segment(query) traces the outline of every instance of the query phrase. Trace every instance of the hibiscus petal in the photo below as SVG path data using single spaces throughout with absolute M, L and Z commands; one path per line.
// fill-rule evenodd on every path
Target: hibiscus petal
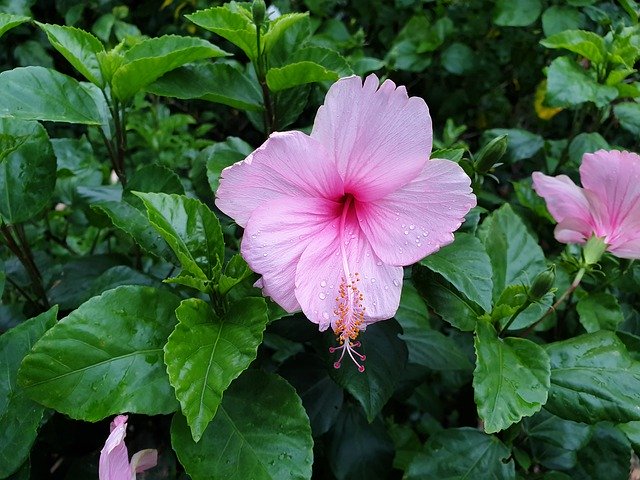
M 592 208 L 588 199 L 583 189 L 579 187 L 566 175 L 560 175 L 555 177 L 551 177 L 535 171 L 532 175 L 533 183 L 533 187 L 537 194 L 544 198 L 546 202 L 548 210 L 557 222 L 561 222 L 566 219 L 573 218 L 579 220 L 584 224 L 590 226 L 590 229 L 582 232 L 588 238 L 595 227 L 591 212 Z
M 583 187 L 593 193 L 603 206 L 600 216 L 608 238 L 608 242 L 612 245 L 618 245 L 634 239 L 640 223 L 640 158 L 637 154 L 624 151 L 607 151 L 601 150 L 594 153 L 584 155 L 580 170 Z
M 392 81 L 387 80 L 378 88 L 379 81 L 375 75 L 369 75 L 363 85 L 360 78 L 355 76 L 342 79 L 333 84 L 316 116 L 311 136 L 324 145 L 328 152 L 334 156 L 339 172 L 345 182 L 345 190 L 362 201 L 380 198 L 406 184 L 420 173 L 429 157 L 432 146 L 432 126 L 428 108 L 423 99 L 416 97 L 409 98 L 404 87 L 397 88 Z
M 349 282 L 344 270 L 341 243 L 344 247 L 344 253 L 350 273 L 354 278 L 357 272 L 360 279 L 356 284 L 363 297 L 362 303 L 365 308 L 365 324 L 390 318 L 396 313 L 399 304 L 403 274 L 403 268 L 386 265 L 378 258 L 358 226 L 355 215 L 351 215 L 345 237 L 341 239 L 338 228 L 331 224 L 315 237 L 304 251 L 298 263 L 295 280 L 297 298 L 305 315 L 323 330 L 335 325 L 337 318 L 334 312 L 337 306 L 337 298 L 341 282 L 345 279 Z
M 142 472 L 156 466 L 157 464 L 157 457 L 158 457 L 156 449 L 145 449 L 134 454 L 131 460 L 131 471 L 137 473 Z
M 231 217 L 240 225 L 244 227 L 249 219 L 251 213 L 267 201 L 287 197 L 316 197 L 338 199 L 343 193 L 343 183 L 331 158 L 319 142 L 301 132 L 292 131 L 272 134 L 265 143 L 244 160 L 224 169 L 221 175 L 220 185 L 216 193 L 216 204 L 218 208 Z
M 616 246 L 612 246 L 608 248 L 609 251 L 618 257 L 622 258 L 633 259 L 640 259 L 640 238 L 634 238 L 636 239 L 629 240 Z
M 131 476 L 131 471 L 129 463 L 127 447 L 124 442 L 126 434 L 127 422 L 127 416 L 119 415 L 111 424 L 111 432 L 100 454 L 99 465 L 99 480 L 130 480 Z
M 430 160 L 416 179 L 394 192 L 374 202 L 358 202 L 356 206 L 358 218 L 362 229 L 373 248 L 382 261 L 391 265 L 409 265 L 436 251 L 442 246 L 453 241 L 453 232 L 459 228 L 469 210 L 476 205 L 476 199 L 470 187 L 470 179 L 457 163 L 446 160 Z
M 329 200 L 313 198 L 287 198 L 270 201 L 255 210 L 247 223 L 241 246 L 242 255 L 253 270 L 262 275 L 261 284 L 264 294 L 269 296 L 288 312 L 299 310 L 300 306 L 294 294 L 296 266 L 304 250 L 327 225 L 338 218 L 340 213 L 340 204 Z
M 559 242 L 569 244 L 574 243 L 578 244 L 585 243 L 591 235 L 593 229 L 589 224 L 577 218 L 568 218 L 558 223 L 554 231 L 554 236 Z

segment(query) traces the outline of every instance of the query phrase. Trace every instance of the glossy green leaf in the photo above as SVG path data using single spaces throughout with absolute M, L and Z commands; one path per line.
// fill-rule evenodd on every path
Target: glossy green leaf
M 253 61 L 257 60 L 258 54 L 256 39 L 256 28 L 252 21 L 250 12 L 246 9 L 234 2 L 223 6 L 200 10 L 184 16 L 195 24 L 205 29 L 215 33 L 226 39 L 240 48 Z
M 207 58 L 224 56 L 228 54 L 205 40 L 192 37 L 183 37 L 175 35 L 167 35 L 160 37 L 141 41 L 125 52 L 123 64 L 115 71 L 111 83 L 114 95 L 121 100 L 127 100 L 143 88 L 156 80 L 166 73 L 187 63 Z
M 6 71 L 0 73 L 0 89 L 3 93 L 0 97 L 0 117 L 7 117 L 26 120 L 40 120 L 97 125 L 101 124 L 100 114 L 93 99 L 81 86 L 79 82 L 56 71 L 37 66 L 29 66 Z
M 48 311 L 13 328 L 0 336 L 0 442 L 2 446 L 0 450 L 0 477 L 4 478 L 16 471 L 28 457 L 32 445 L 36 438 L 38 428 L 43 417 L 44 407 L 25 396 L 24 391 L 17 383 L 18 368 L 25 355 L 30 351 L 34 343 L 50 328 L 55 324 L 58 308 L 55 306 Z
M 334 81 L 343 76 L 347 76 L 353 73 L 345 59 L 335 51 L 323 47 L 312 46 L 299 49 L 287 59 L 287 64 L 280 67 L 270 68 L 266 75 L 267 84 L 272 91 L 278 91 L 304 84 L 325 81 Z
M 471 428 L 463 428 L 443 430 L 431 436 L 426 443 L 422 452 L 416 455 L 405 473 L 404 479 L 409 480 L 438 479 L 443 480 L 466 479 L 479 479 L 483 478 L 499 480 L 516 480 L 514 461 L 510 459 L 511 451 L 496 437 Z
M 422 265 L 439 274 L 452 284 L 470 300 L 478 304 L 486 311 L 490 311 L 492 303 L 492 272 L 491 263 L 483 244 L 475 236 L 464 233 L 457 233 L 454 242 L 420 261 Z
M 436 313 L 452 325 L 462 331 L 473 331 L 478 317 L 483 314 L 483 310 L 480 306 L 469 300 L 439 274 L 434 273 L 423 267 L 420 268 L 414 267 L 414 280 L 416 286 L 423 296 L 428 305 L 432 307 Z
M 582 158 L 585 153 L 592 153 L 603 148 L 607 150 L 612 148 L 602 135 L 597 132 L 583 132 L 574 137 L 569 144 L 568 153 L 569 159 L 572 165 L 577 169 L 582 162 Z
M 453 340 L 439 331 L 432 329 L 429 323 L 427 307 L 415 288 L 410 282 L 404 282 L 400 304 L 395 316 L 404 333 L 399 337 L 406 342 L 408 353 L 408 361 L 431 369 L 444 371 L 451 370 L 471 370 L 472 366 L 468 359 Z
M 183 195 L 185 191 L 179 176 L 172 170 L 162 165 L 154 164 L 149 164 L 135 171 L 128 180 L 123 193 L 123 200 L 140 210 L 144 210 L 144 204 L 133 192 L 152 192 Z
M 457 75 L 463 75 L 471 72 L 475 68 L 477 57 L 473 50 L 468 46 L 459 42 L 454 42 L 443 51 L 441 59 L 442 65 L 448 72 Z
M 225 267 L 224 273 L 221 274 L 218 283 L 218 291 L 220 295 L 226 295 L 232 288 L 253 275 L 253 273 L 246 262 L 240 254 L 235 254 L 229 261 Z
M 562 419 L 549 413 L 543 408 L 539 413 L 523 421 L 523 430 L 531 440 L 532 454 L 540 464 L 549 469 L 567 470 L 574 467 L 577 461 L 577 452 L 587 444 L 592 434 L 592 427 L 584 424 Z
M 540 0 L 497 0 L 495 4 L 493 15 L 493 22 L 497 25 L 501 26 L 522 27 L 530 25 L 538 19 L 542 9 L 542 5 Z
M 365 371 L 361 374 L 349 358 L 345 358 L 339 369 L 331 368 L 331 375 L 334 380 L 356 398 L 363 408 L 368 421 L 372 421 L 384 406 L 393 393 L 398 379 L 397 373 L 403 370 L 407 361 L 407 348 L 403 341 L 398 338 L 401 330 L 397 322 L 390 320 L 377 323 L 368 326 L 366 332 L 362 332 L 358 339 L 363 345 L 357 350 L 366 356 Z
M 100 87 L 104 87 L 104 81 L 97 54 L 104 51 L 104 47 L 100 41 L 91 34 L 83 30 L 73 27 L 47 24 L 36 22 L 37 25 L 46 33 L 50 43 L 60 53 L 86 78 L 93 83 Z
M 633 421 L 617 425 L 617 428 L 623 432 L 626 435 L 633 447 L 636 452 L 640 449 L 640 421 Z
M 625 102 L 617 104 L 613 108 L 614 114 L 621 126 L 628 131 L 635 135 L 640 135 L 640 104 L 633 102 Z
M 188 425 L 182 415 L 175 415 L 171 429 L 172 446 L 185 470 L 193 480 L 207 480 L 214 478 L 233 480 L 276 480 L 284 478 L 307 479 L 311 478 L 311 468 L 313 456 L 311 430 L 301 402 L 294 389 L 285 381 L 276 375 L 256 370 L 249 370 L 236 379 L 227 390 L 213 420 L 198 443 L 193 442 Z
M 498 298 L 506 286 L 522 283 L 529 284 L 537 274 L 546 268 L 545 258 L 542 250 L 535 239 L 530 235 L 520 217 L 515 213 L 509 204 L 505 204 L 486 218 L 480 228 L 479 235 L 490 258 L 493 269 L 493 298 Z
M 381 419 L 377 418 L 372 421 L 368 421 L 357 406 L 347 403 L 340 413 L 333 428 L 328 434 L 328 445 L 326 455 L 332 472 L 337 480 L 381 480 L 389 478 L 393 459 L 393 444 Z
M 10 224 L 25 222 L 40 212 L 50 201 L 55 187 L 56 175 L 56 159 L 46 131 L 43 126 L 38 123 L 8 118 L 0 118 L 0 141 L 4 150 L 0 152 L 0 215 L 0 219 Z M 10 142 L 12 148 L 6 148 Z
M 546 37 L 550 37 L 555 34 L 568 30 L 577 30 L 583 27 L 586 23 L 586 16 L 578 9 L 570 6 L 560 5 L 552 5 L 543 12 L 542 17 L 542 21 L 543 31 Z
M 505 429 L 511 425 L 518 422 L 525 416 L 530 416 L 539 411 L 547 400 L 550 383 L 550 365 L 548 356 L 542 347 L 528 340 L 520 338 L 499 338 L 493 326 L 484 320 L 477 323 L 474 345 L 477 358 L 473 381 L 474 395 L 480 417 L 484 422 L 485 432 L 494 433 Z
M 232 65 L 221 63 L 204 63 L 184 66 L 167 73 L 145 89 L 149 92 L 158 95 L 183 99 L 200 99 L 223 104 L 236 108 L 247 110 L 259 111 L 263 109 L 263 98 L 258 84 L 244 73 Z
M 517 285 L 511 285 L 505 288 L 500 297 L 496 302 L 496 306 L 491 313 L 492 320 L 501 326 L 505 325 L 511 317 L 527 300 L 528 287 L 519 284 Z M 554 294 L 548 293 L 537 301 L 532 303 L 519 314 L 508 329 L 513 331 L 526 328 L 538 321 L 546 313 L 553 303 Z
M 548 401 L 545 408 L 559 417 L 591 424 L 606 420 L 621 423 L 640 420 L 640 409 L 638 409 L 638 400 L 640 389 L 640 362 L 633 360 L 620 340 L 611 332 L 603 330 L 554 343 L 545 346 L 551 360 L 551 387 Z
M 578 302 L 576 306 L 579 316 L 580 322 L 587 332 L 590 333 L 600 330 L 608 330 L 615 331 L 619 325 L 623 322 L 624 318 L 616 297 L 606 292 L 597 292 L 583 296 Z
M 31 20 L 30 17 L 19 15 L 14 15 L 7 13 L 0 13 L 0 37 L 9 30 L 21 24 Z
M 142 413 L 150 415 L 165 414 L 175 411 L 178 406 L 163 363 L 163 347 L 176 322 L 174 312 L 180 300 L 168 291 L 138 286 L 124 286 L 106 292 L 86 302 L 48 331 L 34 346 L 22 363 L 17 379 L 27 395 L 42 404 L 76 419 L 95 421 L 120 412 Z
M 171 195 L 156 193 L 135 193 L 138 197 L 142 199 L 147 209 L 148 218 L 153 226 L 169 245 L 179 259 L 184 271 L 204 280 L 214 278 L 219 270 L 224 257 L 224 242 L 219 221 L 215 215 L 208 207 L 197 200 L 177 195 Z
M 165 361 L 170 380 L 191 430 L 194 441 L 198 442 L 207 426 L 216 413 L 224 392 L 234 379 L 238 377 L 256 357 L 257 349 L 261 342 L 264 329 L 268 320 L 266 304 L 262 298 L 249 298 L 231 305 L 223 317 L 216 316 L 210 305 L 199 299 L 189 299 L 182 302 L 175 312 L 179 322 L 165 346 Z
M 108 216 L 114 226 L 132 237 L 137 244 L 146 252 L 152 255 L 169 260 L 174 258 L 173 253 L 165 241 L 151 225 L 146 216 L 137 209 L 126 202 L 110 200 L 112 201 L 102 201 L 91 205 L 92 210 L 98 211 Z
M 5 265 L 1 258 L 0 260 L 0 297 L 1 299 L 4 291 L 4 290 L 6 278 Z
M 343 390 L 330 377 L 324 361 L 317 356 L 303 353 L 291 357 L 278 369 L 278 373 L 284 377 L 296 390 L 301 399 L 306 412 L 309 418 L 314 438 L 322 435 L 328 431 L 334 424 L 340 412 L 344 397 Z
M 554 59 L 547 70 L 547 93 L 546 100 L 549 106 L 558 107 L 574 106 L 587 102 L 593 102 L 597 107 L 601 108 L 607 105 L 618 96 L 618 91 L 615 87 L 600 84 L 594 77 L 594 73 L 590 70 L 586 70 L 570 58 L 565 56 Z
M 566 30 L 544 39 L 540 42 L 543 46 L 553 49 L 565 49 L 577 54 L 590 60 L 595 63 L 600 64 L 605 61 L 607 53 L 604 39 L 597 34 L 593 32 L 581 30 Z

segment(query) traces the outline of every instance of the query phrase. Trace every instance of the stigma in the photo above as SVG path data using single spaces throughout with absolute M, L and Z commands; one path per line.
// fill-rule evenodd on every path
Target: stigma
M 334 364 L 334 368 L 339 369 L 346 354 L 350 357 L 357 367 L 359 372 L 364 372 L 365 368 L 363 364 L 367 357 L 355 350 L 361 346 L 361 342 L 356 340 L 364 323 L 366 307 L 363 306 L 364 298 L 357 285 L 360 280 L 358 273 L 354 273 L 348 280 L 343 277 L 341 281 L 336 299 L 336 307 L 333 312 L 336 318 L 333 327 L 338 346 L 328 348 L 331 354 L 340 351 L 340 355 L 338 359 Z

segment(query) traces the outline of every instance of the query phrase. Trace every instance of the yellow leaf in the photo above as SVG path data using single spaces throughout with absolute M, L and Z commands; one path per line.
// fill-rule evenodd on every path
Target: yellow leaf
M 534 107 L 537 115 L 540 119 L 545 120 L 549 120 L 564 109 L 561 108 L 548 107 L 544 103 L 546 92 L 546 86 L 547 88 L 546 80 L 542 80 L 539 84 L 536 90 L 534 102 Z

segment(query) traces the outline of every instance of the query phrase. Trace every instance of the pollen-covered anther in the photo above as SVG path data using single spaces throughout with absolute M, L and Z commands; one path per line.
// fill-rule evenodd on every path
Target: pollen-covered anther
M 354 341 L 358 336 L 365 319 L 364 296 L 357 287 L 356 283 L 360 281 L 359 274 L 356 273 L 350 277 L 350 283 L 347 283 L 346 279 L 342 278 L 336 299 L 336 307 L 333 311 L 337 318 L 334 323 L 334 332 L 336 335 L 339 346 L 329 348 L 330 353 L 334 353 L 339 350 L 342 350 L 339 358 L 334 364 L 334 368 L 340 368 L 342 360 L 346 352 L 362 373 L 365 369 L 359 362 L 365 362 L 366 356 L 354 350 L 362 345 L 359 341 Z

